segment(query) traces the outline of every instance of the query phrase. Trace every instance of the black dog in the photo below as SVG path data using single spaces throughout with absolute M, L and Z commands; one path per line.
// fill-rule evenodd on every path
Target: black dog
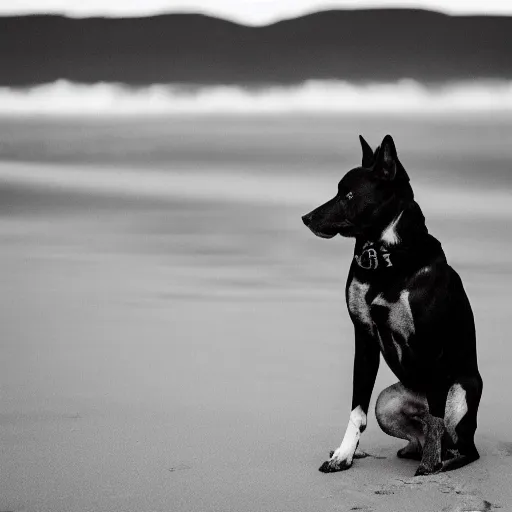
M 353 261 L 350 268 L 346 288 L 346 297 L 349 313 L 355 329 L 355 350 L 352 409 L 348 426 L 341 445 L 319 469 L 323 472 L 333 472 L 347 469 L 351 466 L 361 434 L 366 427 L 368 406 L 378 370 L 381 352 L 388 365 L 400 381 L 381 392 L 376 403 L 376 417 L 381 428 L 389 435 L 407 440 L 409 444 L 398 452 L 397 456 L 421 460 L 415 475 L 424 475 L 458 468 L 480 458 L 474 443 L 478 408 L 483 387 L 477 364 L 475 327 L 471 307 L 459 276 L 448 263 L 439 241 L 428 233 L 422 211 L 415 201 L 408 175 L 399 160 L 392 137 L 387 135 L 374 153 L 364 139 L 360 137 L 363 152 L 362 165 L 349 171 L 338 184 L 338 193 L 334 198 L 303 217 L 303 221 L 316 236 L 331 238 L 338 234 L 356 239 Z

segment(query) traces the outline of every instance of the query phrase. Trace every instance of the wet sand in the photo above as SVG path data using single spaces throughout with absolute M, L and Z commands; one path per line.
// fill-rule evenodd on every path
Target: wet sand
M 335 190 L 328 173 L 322 178 L 288 170 L 258 177 L 261 191 L 255 190 L 250 173 L 222 170 L 223 193 L 204 193 L 206 176 L 167 169 L 158 180 L 139 182 L 135 176 L 148 170 L 133 166 L 130 179 L 120 166 L 24 163 L 0 164 L 1 323 L 2 327 L 0 439 L 1 445 L 0 510 L 68 512 L 99 511 L 366 511 L 383 512 L 488 510 L 512 507 L 512 437 L 510 433 L 510 336 L 508 325 L 512 284 L 510 222 L 506 187 L 449 189 L 458 206 L 448 209 L 429 181 L 409 172 L 432 233 L 440 238 L 450 261 L 461 274 L 475 311 L 480 362 L 484 385 L 477 437 L 481 460 L 456 472 L 412 479 L 417 462 L 396 459 L 395 452 L 405 443 L 382 434 L 372 413 L 360 446 L 372 456 L 356 462 L 348 472 L 325 475 L 316 470 L 341 440 L 349 414 L 353 349 L 352 328 L 344 305 L 343 288 L 352 250 L 350 240 L 317 240 L 301 225 L 300 216 Z M 396 380 L 382 363 L 374 394 Z M 80 182 L 80 172 L 90 173 L 90 183 Z M 237 184 L 242 175 L 251 192 Z

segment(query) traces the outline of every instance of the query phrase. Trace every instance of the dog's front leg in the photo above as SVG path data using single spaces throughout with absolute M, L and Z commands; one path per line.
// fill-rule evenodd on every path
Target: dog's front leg
M 341 471 L 350 468 L 360 439 L 361 433 L 365 430 L 367 422 L 367 415 L 369 404 L 380 362 L 380 351 L 377 343 L 363 327 L 356 326 L 355 333 L 355 349 L 353 383 L 352 409 L 346 431 L 341 444 L 332 454 L 330 459 L 322 464 L 319 470 L 325 473 Z

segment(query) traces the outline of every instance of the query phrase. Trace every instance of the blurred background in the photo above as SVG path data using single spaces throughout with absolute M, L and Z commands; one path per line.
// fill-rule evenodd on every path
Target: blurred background
M 266 510 L 341 510 L 339 496 L 347 510 L 361 498 L 357 480 L 385 470 L 411 476 L 415 465 L 391 457 L 403 443 L 381 434 L 372 415 L 361 447 L 384 458 L 361 461 L 341 479 L 327 479 L 315 470 L 343 437 L 351 401 L 353 335 L 344 300 L 345 281 L 354 246 L 350 239 L 316 239 L 302 224 L 300 217 L 335 194 L 338 180 L 360 161 L 359 133 L 375 148 L 387 133 L 392 134 L 432 234 L 441 240 L 449 261 L 461 275 L 476 314 L 481 372 L 485 383 L 478 436 L 484 458 L 492 451 L 489 443 L 510 438 L 506 411 L 512 404 L 504 390 L 509 383 L 509 332 L 511 272 L 512 22 L 504 2 L 369 2 L 114 2 L 26 2 L 0 7 L 0 303 L 1 338 L 0 377 L 0 510 L 74 511 L 95 510 Z M 375 393 L 395 380 L 383 363 Z

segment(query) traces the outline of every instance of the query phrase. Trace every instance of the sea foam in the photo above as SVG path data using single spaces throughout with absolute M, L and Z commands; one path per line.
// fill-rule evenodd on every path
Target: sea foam
M 332 114 L 341 113 L 384 113 L 403 114 L 420 113 L 425 114 L 499 112 L 512 113 L 512 81 L 469 81 L 433 86 L 427 86 L 411 80 L 405 80 L 394 83 L 353 84 L 341 81 L 310 81 L 297 85 L 252 88 L 234 85 L 214 86 L 188 86 L 172 84 L 158 84 L 141 87 L 133 87 L 122 84 L 110 83 L 83 84 L 60 80 L 52 83 L 22 88 L 0 87 L 0 115 L 37 114 L 60 115 L 150 115 L 183 114 L 243 114 L 310 113 Z

